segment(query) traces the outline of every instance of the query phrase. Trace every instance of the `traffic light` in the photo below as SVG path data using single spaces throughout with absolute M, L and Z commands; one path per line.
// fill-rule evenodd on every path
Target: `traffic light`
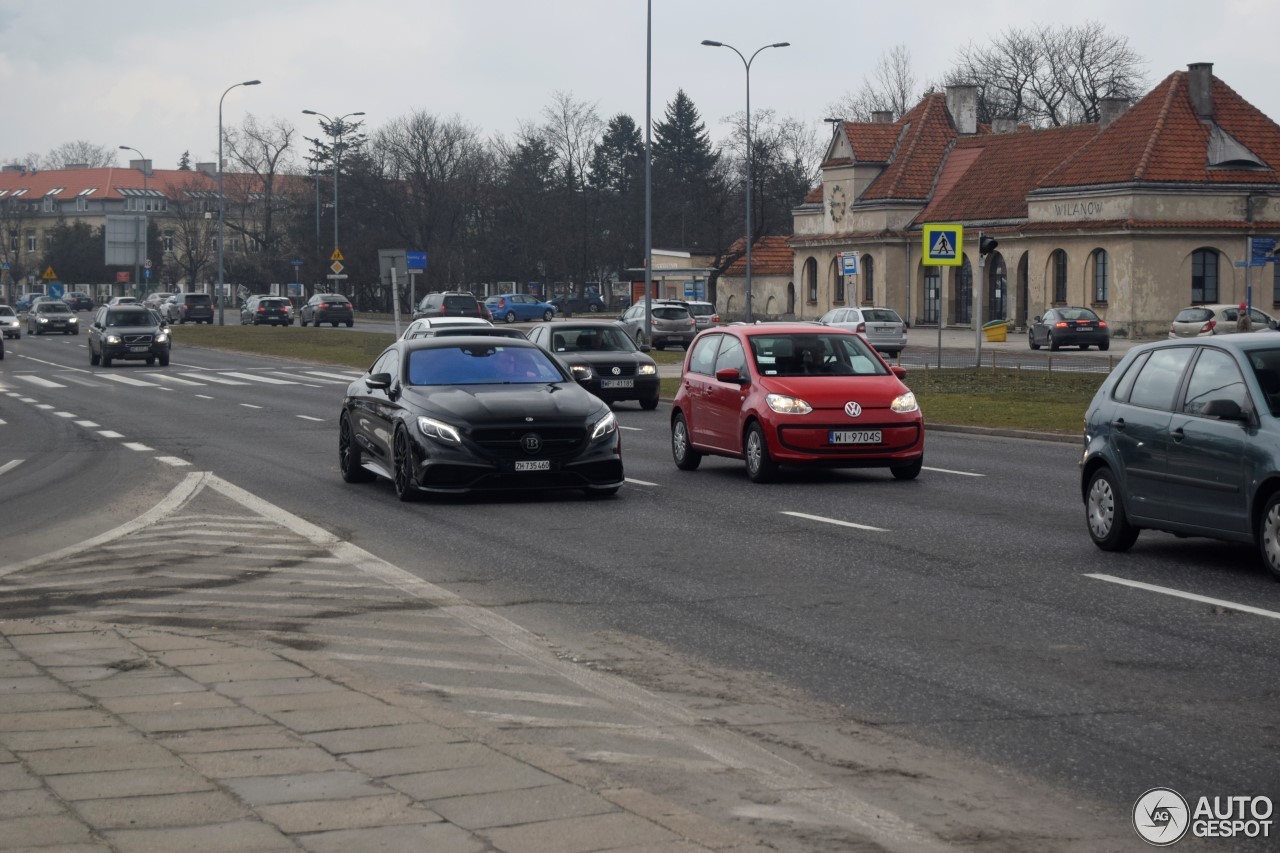
M 998 241 L 985 235 L 980 237 L 980 255 L 984 257 L 989 255 L 998 247 Z

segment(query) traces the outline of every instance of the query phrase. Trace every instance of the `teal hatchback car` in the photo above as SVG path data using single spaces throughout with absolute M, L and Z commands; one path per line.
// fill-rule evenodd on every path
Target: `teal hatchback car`
M 1270 331 L 1247 335 L 1172 340 L 1134 347 L 1098 391 L 1086 411 L 1080 487 L 1090 536 L 1102 550 L 1122 551 L 1134 546 L 1141 529 L 1156 529 L 1186 536 L 1200 536 L 1255 544 L 1267 569 L 1280 581 L 1280 333 Z

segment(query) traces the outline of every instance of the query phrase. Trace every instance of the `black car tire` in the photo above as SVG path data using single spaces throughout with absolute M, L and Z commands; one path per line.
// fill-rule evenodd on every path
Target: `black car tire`
M 154 367 L 156 361 L 155 357 L 149 357 L 144 361 L 148 367 Z
M 1086 351 L 1088 350 L 1090 345 L 1088 344 L 1080 344 L 1078 348 L 1082 351 Z
M 104 352 L 101 357 L 101 363 L 104 368 L 109 368 L 112 364 L 112 358 L 108 356 Z
M 337 328 L 339 326 L 339 322 L 337 321 L 333 321 L 332 320 L 331 325 L 333 328 Z
M 305 317 L 299 317 L 299 324 L 301 327 L 305 327 L 309 324 Z
M 1086 520 L 1090 536 L 1099 548 L 1106 551 L 1127 551 L 1138 539 L 1139 529 L 1129 523 L 1116 486 L 1114 473 L 1108 467 L 1100 467 L 1091 476 L 1086 492 Z
M 1109 351 L 1109 341 L 1104 341 L 1098 345 L 1099 351 Z
M 167 352 L 158 356 L 158 362 L 161 367 L 165 367 L 169 366 L 170 360 L 170 356 Z
M 353 326 L 353 321 L 347 321 L 345 325 L 346 325 L 347 328 L 352 328 Z
M 343 480 L 348 483 L 366 483 L 375 479 L 375 475 L 363 467 L 362 451 L 354 439 L 348 415 L 344 414 L 340 420 L 339 435 L 339 468 Z
M 1048 337 L 1049 344 L 1050 350 L 1055 352 L 1060 350 L 1060 345 L 1051 332 Z
M 1274 579 L 1280 582 L 1280 493 L 1274 493 L 1268 498 L 1263 512 L 1260 517 L 1256 537 L 1257 544 L 1262 562 Z
M 100 364 L 101 358 L 99 354 L 94 352 L 90 346 L 90 362 L 91 366 L 96 366 Z
M 660 400 L 660 395 L 656 393 L 650 397 L 641 398 L 639 402 L 642 409 L 649 411 L 655 410 L 659 406 Z
M 554 316 L 554 312 L 548 309 L 544 311 L 543 316 L 543 322 L 551 322 Z
M 686 420 L 683 414 L 677 413 L 672 422 L 672 450 L 674 462 L 679 470 L 691 471 L 696 469 L 702 460 L 703 454 L 693 448 L 690 439 Z
M 775 479 L 778 466 L 770 457 L 764 432 L 759 423 L 753 422 L 748 426 L 744 438 L 744 456 L 749 479 L 756 483 L 767 483 Z
M 1034 332 L 1028 331 L 1028 341 L 1030 349 L 1034 351 L 1039 350 L 1041 345 L 1035 341 Z
M 916 479 L 919 475 L 923 466 L 923 456 L 913 462 L 903 465 L 891 466 L 890 470 L 894 478 L 901 481 L 907 481 Z
M 418 493 L 413 481 L 413 465 L 412 454 L 407 433 L 401 428 L 396 431 L 393 443 L 393 484 L 397 498 L 403 502 L 410 502 L 417 499 Z
M 504 321 L 509 324 L 514 323 L 517 319 L 514 311 L 508 311 L 504 317 Z

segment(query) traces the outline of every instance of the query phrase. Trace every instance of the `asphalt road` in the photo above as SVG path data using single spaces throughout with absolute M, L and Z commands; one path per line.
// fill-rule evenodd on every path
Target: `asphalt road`
M 553 495 L 398 503 L 387 483 L 348 487 L 336 469 L 336 418 L 348 371 L 181 347 L 181 331 L 170 368 L 90 368 L 83 337 L 48 337 L 9 342 L 0 370 L 0 407 L 0 535 L 7 557 L 51 550 L 69 537 L 88 535 L 141 508 L 183 470 L 207 470 L 407 570 L 506 616 L 569 651 L 591 648 L 602 635 L 632 637 L 722 671 L 757 674 L 798 693 L 799 701 L 829 704 L 847 721 L 1051 786 L 1085 803 L 1114 808 L 1113 821 L 1147 788 L 1165 786 L 1193 795 L 1280 794 L 1276 718 L 1280 592 L 1247 547 L 1145 533 L 1129 555 L 1102 554 L 1085 533 L 1074 445 L 931 432 L 922 477 L 902 484 L 885 472 L 787 472 L 775 486 L 752 485 L 739 462 L 707 458 L 697 472 L 679 472 L 670 461 L 666 412 L 619 406 L 629 484 L 613 501 Z M 620 674 L 662 680 L 662 660 L 613 661 Z M 1261 609 L 1261 614 L 1165 593 L 1163 589 Z

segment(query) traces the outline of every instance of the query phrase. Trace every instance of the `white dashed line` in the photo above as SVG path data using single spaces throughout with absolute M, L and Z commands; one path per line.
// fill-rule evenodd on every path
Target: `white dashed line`
M 333 373 L 318 371 L 306 371 L 307 374 L 312 376 L 332 378 L 345 381 L 349 383 L 359 378 L 359 375 L 353 375 Z
M 66 388 L 67 386 L 38 376 L 24 375 L 14 377 L 41 387 L 50 388 Z
M 35 399 L 27 397 L 19 397 L 20 401 L 29 404 L 38 402 Z
M 63 411 L 59 411 L 54 413 L 56 416 L 64 418 L 74 418 L 79 417 L 72 413 Z
M 645 431 L 641 428 L 637 428 L 628 426 L 621 426 L 620 424 L 619 428 L 623 430 L 634 431 Z
M 179 467 L 190 466 L 192 463 L 177 457 L 162 456 L 160 457 L 156 457 L 156 461 L 175 467 Z
M 0 475 L 1 475 L 11 470 L 21 464 L 24 460 L 20 459 L 16 459 L 2 465 L 0 465 Z
M 323 422 L 324 419 L 310 416 L 302 415 L 297 415 L 298 418 L 317 422 Z
M 49 404 L 37 404 L 36 408 L 43 410 L 51 410 L 55 408 L 55 407 Z
M 135 451 L 144 452 L 148 452 L 154 449 L 141 443 L 131 442 L 125 442 L 121 444 L 127 448 Z
M 100 426 L 97 423 L 89 420 L 79 420 L 74 423 L 79 426 L 86 428 L 97 428 Z
M 8 423 L 2 419 L 0 419 L 0 426 L 6 425 Z
M 245 373 L 233 372 L 227 372 L 225 375 L 262 383 L 271 384 L 286 384 L 290 385 L 299 384 L 295 381 L 278 379 L 272 377 L 262 376 L 257 376 Z
M 261 409 L 264 407 L 258 405 L 243 403 L 238 404 L 243 407 L 254 409 Z
M 143 381 L 132 377 L 109 374 L 94 374 L 103 378 L 123 384 L 140 387 L 160 387 L 154 383 Z
M 660 484 L 631 478 L 627 477 L 629 478 L 624 478 L 626 482 L 638 485 L 647 486 L 657 486 Z
M 184 379 L 166 374 L 154 373 L 156 374 L 147 374 L 163 382 L 168 382 L 188 386 L 202 386 L 204 383 Z
M 208 374 L 194 374 L 188 373 L 184 376 L 189 376 L 196 377 L 203 381 L 235 386 L 242 386 L 247 384 L 247 383 Z
M 922 470 L 925 470 L 934 472 L 951 474 L 963 476 L 976 477 L 985 477 L 985 474 L 930 467 L 926 466 L 922 466 Z
M 1220 599 L 1208 597 L 1173 589 L 1103 574 L 1094 574 L 1086 573 L 1085 577 L 1091 578 L 1143 590 L 1213 605 L 1233 610 L 1280 620 L 1280 612 L 1272 611 Z
M 195 397 L 202 399 L 209 400 L 213 400 L 214 398 L 210 396 L 200 394 L 196 394 Z
M 813 515 L 804 513 L 788 511 L 781 511 L 781 514 L 804 519 L 840 526 L 875 532 L 889 532 L 887 529 Z
M 117 439 L 118 438 L 123 438 L 123 434 L 109 430 L 103 430 L 99 431 L 99 435 L 105 438 Z

